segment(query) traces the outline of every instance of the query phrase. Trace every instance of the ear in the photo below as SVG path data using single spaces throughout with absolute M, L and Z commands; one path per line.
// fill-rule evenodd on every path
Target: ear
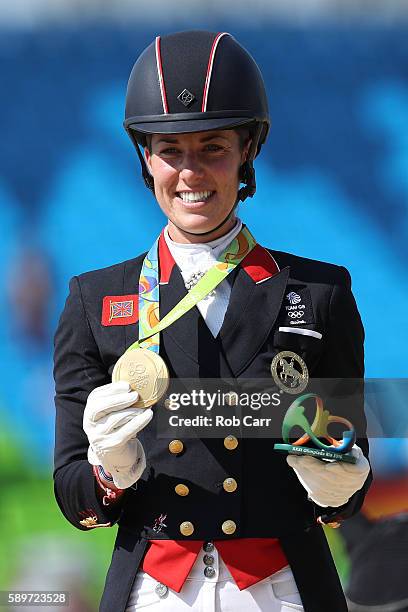
M 252 143 L 252 139 L 248 139 L 248 141 L 246 142 L 241 155 L 241 165 L 245 163 L 246 162 L 248 158 L 248 154 Z
M 148 148 L 149 147 L 144 147 L 143 153 L 144 151 L 144 157 L 148 171 L 149 171 L 150 175 L 152 175 L 151 158 L 151 154 Z

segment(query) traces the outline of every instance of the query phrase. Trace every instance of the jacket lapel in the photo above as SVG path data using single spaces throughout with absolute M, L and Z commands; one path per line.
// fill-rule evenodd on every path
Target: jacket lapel
M 131 260 L 125 263 L 123 283 L 123 288 L 124 294 L 129 293 L 136 294 L 138 293 L 139 279 L 143 261 L 145 254 L 144 254 L 134 260 Z M 138 320 L 133 324 L 124 326 L 124 334 L 125 344 L 122 351 L 123 352 L 131 345 L 138 340 L 138 333 L 139 329 Z M 138 303 L 135 305 L 138 311 Z
M 275 322 L 281 307 L 289 275 L 289 266 L 263 281 L 255 282 L 242 266 L 240 267 L 232 289 L 230 300 L 220 333 L 220 339 L 229 365 L 235 376 L 239 375 L 252 360 L 266 340 Z
M 198 363 L 198 322 L 200 315 L 197 307 L 193 307 L 181 317 L 164 330 L 161 334 L 166 345 L 166 350 L 172 345 L 194 362 Z M 181 300 L 187 293 L 182 276 L 178 267 L 174 264 L 168 283 L 160 285 L 160 319 L 163 319 Z M 176 358 L 176 354 L 167 356 L 172 360 Z M 171 338 L 172 344 L 166 342 L 166 338 Z

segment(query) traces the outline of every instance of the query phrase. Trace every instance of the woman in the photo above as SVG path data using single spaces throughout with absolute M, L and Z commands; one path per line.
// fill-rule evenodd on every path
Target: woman
M 350 287 L 350 276 L 344 268 L 262 248 L 235 214 L 236 205 L 256 193 L 253 161 L 268 136 L 269 118 L 263 79 L 253 58 L 228 33 L 184 32 L 156 38 L 135 63 L 128 85 L 125 126 L 139 154 L 144 179 L 169 221 L 149 253 L 111 267 L 74 277 L 54 341 L 57 419 L 54 480 L 56 498 L 65 517 L 81 530 L 120 524 L 100 610 L 108 612 L 146 608 L 165 610 L 302 610 L 320 612 L 348 610 L 320 522 L 335 525 L 359 510 L 370 481 L 366 442 L 359 439 L 353 450 L 356 464 L 328 464 L 311 457 L 295 457 L 273 452 L 273 441 L 229 434 L 219 438 L 196 437 L 168 440 L 158 437 L 157 421 L 166 411 L 165 398 L 134 407 L 144 394 L 142 383 L 137 393 L 121 376 L 117 360 L 132 346 L 126 355 L 145 355 L 136 377 L 151 363 L 172 379 L 270 379 L 271 370 L 281 388 L 275 357 L 300 379 L 299 366 L 315 378 L 363 378 L 363 329 Z M 357 399 L 351 408 L 352 418 L 362 419 L 362 401 Z M 292 361 L 285 362 L 283 351 L 289 351 Z M 161 331 L 152 331 L 160 319 Z

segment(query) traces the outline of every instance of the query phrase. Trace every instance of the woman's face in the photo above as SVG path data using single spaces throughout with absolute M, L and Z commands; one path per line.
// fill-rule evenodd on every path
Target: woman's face
M 241 150 L 238 134 L 233 130 L 218 130 L 216 131 L 169 135 L 153 134 L 151 142 L 151 151 L 145 147 L 145 160 L 154 179 L 155 195 L 162 210 L 169 220 L 169 234 L 172 239 L 179 242 L 202 242 L 214 239 L 230 230 L 236 221 L 234 216 L 215 232 L 204 236 L 193 236 L 182 231 L 197 233 L 207 232 L 222 222 L 231 210 L 236 200 L 239 187 L 239 169 L 246 158 L 250 142 Z

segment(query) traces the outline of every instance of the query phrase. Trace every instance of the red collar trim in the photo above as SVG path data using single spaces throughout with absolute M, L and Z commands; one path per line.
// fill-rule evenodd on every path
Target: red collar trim
M 175 264 L 175 262 L 164 237 L 164 228 L 161 233 L 159 238 L 158 251 L 159 258 L 160 278 L 160 284 L 167 284 L 170 278 L 172 270 Z
M 257 284 L 268 280 L 280 271 L 278 264 L 270 253 L 263 247 L 257 244 L 244 259 L 241 264 L 246 272 L 251 278 Z M 164 230 L 162 230 L 159 240 L 158 248 L 159 252 L 160 280 L 160 284 L 168 284 L 175 262 L 164 237 Z
M 244 259 L 242 263 L 243 267 L 246 272 L 256 284 L 266 281 L 281 271 L 275 260 L 268 250 L 257 243 L 250 252 Z

